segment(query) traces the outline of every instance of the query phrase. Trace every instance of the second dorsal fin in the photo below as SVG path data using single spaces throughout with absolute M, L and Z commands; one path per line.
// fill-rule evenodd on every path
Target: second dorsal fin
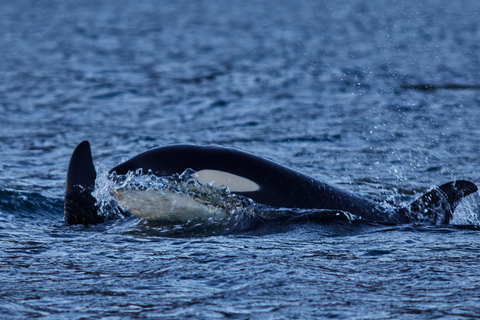
M 435 188 L 424 194 L 408 206 L 400 209 L 400 213 L 406 222 L 417 221 L 422 221 L 434 224 L 447 224 L 452 217 L 452 213 L 460 201 L 466 196 L 477 191 L 478 189 L 474 183 L 463 180 L 458 180 L 456 181 L 452 181 Z

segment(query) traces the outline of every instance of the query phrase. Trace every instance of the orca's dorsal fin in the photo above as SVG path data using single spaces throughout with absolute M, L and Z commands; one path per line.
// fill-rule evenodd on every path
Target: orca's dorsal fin
M 400 212 L 404 215 L 406 222 L 419 221 L 429 222 L 433 224 L 445 224 L 449 223 L 454 210 L 458 204 L 464 197 L 477 191 L 478 189 L 474 183 L 463 180 L 456 180 L 434 188 L 417 199 L 407 207 L 401 209 Z
M 85 189 L 89 189 L 93 190 L 95 185 L 96 173 L 94 166 L 89 141 L 83 141 L 76 147 L 71 157 L 67 173 L 66 182 L 66 192 L 73 189 L 75 187 L 79 186 Z
M 85 225 L 99 223 L 105 220 L 98 215 L 98 209 L 96 205 L 96 200 L 91 193 L 94 189 L 95 185 L 96 173 L 93 163 L 89 141 L 83 141 L 75 149 L 71 157 L 67 172 L 65 192 L 64 219 L 68 224 L 83 224 Z

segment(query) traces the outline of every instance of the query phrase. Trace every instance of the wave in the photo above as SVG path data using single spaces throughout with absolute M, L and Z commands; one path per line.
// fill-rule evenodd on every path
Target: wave
M 9 214 L 13 215 L 16 218 L 33 219 L 44 218 L 55 219 L 63 215 L 63 199 L 53 198 L 46 197 L 36 192 L 19 191 L 17 190 L 0 187 L 0 213 Z

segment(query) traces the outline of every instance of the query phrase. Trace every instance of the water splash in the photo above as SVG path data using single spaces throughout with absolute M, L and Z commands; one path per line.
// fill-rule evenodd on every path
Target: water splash
M 112 190 L 114 190 L 116 185 L 115 181 L 111 179 L 108 171 L 104 165 L 100 163 L 97 163 L 96 166 L 97 177 L 95 183 L 95 188 L 92 193 L 93 197 L 97 200 L 98 211 L 99 215 L 102 215 L 106 217 L 106 220 L 122 219 L 127 216 L 123 209 L 112 195 Z
M 190 176 L 195 172 L 189 169 L 181 174 L 168 177 L 159 177 L 149 172 L 145 174 L 140 170 L 123 175 L 109 174 L 101 165 L 96 183 L 96 189 L 94 193 L 102 212 L 111 210 L 112 206 L 117 207 L 121 206 L 138 217 L 149 220 L 156 220 L 166 224 L 184 223 L 192 220 L 211 219 L 217 221 L 230 218 L 239 212 L 247 211 L 255 203 L 251 200 L 231 193 L 228 188 L 217 188 L 208 184 L 202 185 Z
M 103 165 L 98 165 L 95 195 L 101 214 L 111 214 L 112 208 L 121 213 L 122 207 L 140 218 L 133 232 L 146 233 L 150 235 L 155 234 L 162 236 L 202 236 L 234 233 L 267 228 L 283 227 L 301 223 L 308 223 L 323 224 L 333 222 L 345 222 L 350 223 L 363 220 L 351 213 L 335 210 L 276 208 L 256 203 L 250 199 L 230 192 L 228 187 L 215 187 L 209 184 L 202 185 L 191 176 L 196 172 L 188 168 L 185 172 L 167 177 L 159 177 L 149 172 L 145 173 L 141 170 L 123 175 L 109 174 Z
M 450 222 L 452 225 L 463 226 L 480 226 L 480 193 L 478 192 L 463 199 L 457 207 Z

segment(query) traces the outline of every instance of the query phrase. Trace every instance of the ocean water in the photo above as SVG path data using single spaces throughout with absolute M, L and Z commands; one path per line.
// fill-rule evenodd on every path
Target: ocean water
M 94 226 L 67 226 L 62 219 L 66 169 L 73 149 L 81 140 L 89 139 L 99 177 L 124 160 L 151 148 L 177 143 L 230 146 L 265 157 L 365 197 L 378 197 L 393 205 L 407 204 L 432 186 L 460 178 L 480 184 L 480 79 L 480 1 L 225 1 L 17 1 L 0 2 L 0 319 L 159 319 L 185 318 L 276 319 L 319 318 L 364 319 L 467 319 L 480 318 L 480 199 L 477 193 L 466 198 L 459 206 L 450 225 L 435 226 L 419 224 L 393 225 L 353 222 L 276 224 L 229 232 L 201 225 L 194 229 L 179 224 L 172 230 L 131 217 Z

